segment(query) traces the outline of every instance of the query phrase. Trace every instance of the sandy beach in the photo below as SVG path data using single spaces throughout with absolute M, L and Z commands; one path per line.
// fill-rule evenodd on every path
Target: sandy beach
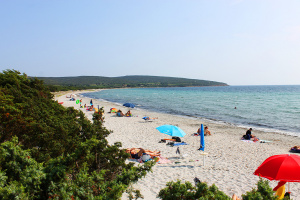
M 122 142 L 122 148 L 127 148 L 140 147 L 146 149 L 160 151 L 162 156 L 167 158 L 173 162 L 165 164 L 156 164 L 153 168 L 153 172 L 148 173 L 145 177 L 134 184 L 134 188 L 139 189 L 144 196 L 144 200 L 150 200 L 157 199 L 157 195 L 162 188 L 166 187 L 167 182 L 179 180 L 193 182 L 193 178 L 197 177 L 202 181 L 206 182 L 210 185 L 215 184 L 220 190 L 225 192 L 229 197 L 236 193 L 240 198 L 241 195 L 255 187 L 259 177 L 252 174 L 264 160 L 273 155 L 282 154 L 290 154 L 289 149 L 293 146 L 300 145 L 300 138 L 271 132 L 263 132 L 253 129 L 252 134 L 263 140 L 272 141 L 268 143 L 250 143 L 239 140 L 248 130 L 240 127 L 193 118 L 160 113 L 135 108 L 130 109 L 134 117 L 118 117 L 114 114 L 108 113 L 111 108 L 121 109 L 125 114 L 129 109 L 120 105 L 110 102 L 98 101 L 93 99 L 94 106 L 104 107 L 105 115 L 105 119 L 104 126 L 113 132 L 107 137 L 108 143 Z M 181 159 L 176 153 L 177 147 L 172 147 L 158 141 L 164 138 L 172 138 L 169 136 L 161 133 L 155 128 L 165 124 L 169 124 L 179 126 L 187 135 L 181 139 L 189 145 L 180 145 Z M 91 99 L 79 97 L 79 94 L 87 91 L 64 92 L 56 93 L 54 98 L 59 102 L 63 102 L 63 106 L 70 107 L 70 106 L 83 111 L 88 119 L 92 119 L 93 112 L 80 107 L 75 101 L 71 101 L 65 96 L 75 95 L 75 99 L 82 99 L 82 105 L 89 105 Z M 207 125 L 213 135 L 205 137 L 205 152 L 208 155 L 201 155 L 201 151 L 198 150 L 200 146 L 200 137 L 191 135 L 199 128 L 201 124 Z M 295 200 L 300 200 L 300 183 L 290 183 L 291 198 Z M 158 118 L 151 122 L 141 119 L 146 116 L 153 118 Z M 278 181 L 271 181 L 269 185 L 273 188 L 277 185 Z M 122 199 L 127 199 L 125 194 Z

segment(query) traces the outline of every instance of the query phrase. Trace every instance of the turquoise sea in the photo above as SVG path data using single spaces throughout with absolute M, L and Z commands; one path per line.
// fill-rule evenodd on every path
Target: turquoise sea
M 134 103 L 137 107 L 154 111 L 192 117 L 201 118 L 223 123 L 227 123 L 248 128 L 250 127 L 266 131 L 272 131 L 291 135 L 300 136 L 300 85 L 290 86 L 235 86 L 213 87 L 195 87 L 155 88 L 114 89 L 82 94 L 83 96 L 95 99 L 105 100 L 122 104 L 127 102 Z

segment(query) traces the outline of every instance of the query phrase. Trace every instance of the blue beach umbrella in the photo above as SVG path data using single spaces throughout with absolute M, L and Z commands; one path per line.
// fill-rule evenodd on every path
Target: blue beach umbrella
M 204 135 L 204 131 L 203 124 L 201 124 L 201 127 L 200 138 L 201 136 L 200 141 L 200 146 L 199 150 L 205 151 L 204 150 L 205 146 Z
M 159 132 L 172 136 L 183 137 L 187 134 L 183 131 L 183 130 L 176 126 L 170 125 L 163 125 L 156 128 Z
M 123 106 L 133 108 L 135 107 L 135 105 L 131 103 L 126 103 L 124 104 L 123 105 Z

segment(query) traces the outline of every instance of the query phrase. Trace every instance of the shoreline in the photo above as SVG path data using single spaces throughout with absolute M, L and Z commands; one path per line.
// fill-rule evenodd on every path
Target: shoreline
M 201 117 L 190 115 L 184 113 L 182 114 L 174 113 L 166 111 L 162 111 L 151 108 L 147 108 L 146 106 L 141 106 L 136 108 L 146 110 L 153 112 L 164 114 L 168 114 L 183 117 L 185 117 L 198 120 L 207 122 L 208 123 L 212 123 L 223 124 L 226 126 L 234 126 L 242 128 L 247 129 L 251 127 L 257 130 L 268 133 L 273 133 L 298 137 L 300 138 L 300 132 L 296 132 L 287 130 L 283 130 L 270 127 L 261 127 L 257 125 L 238 124 L 233 122 L 229 122 L 211 118 Z M 96 99 L 102 102 L 109 102 L 118 105 L 122 106 L 122 103 L 118 102 L 114 102 L 104 99 Z M 84 96 L 80 95 L 83 93 L 87 93 L 92 92 L 90 91 L 88 92 L 81 92 L 80 91 L 79 96 L 84 97 Z M 115 88 L 118 89 L 133 89 L 131 88 Z M 94 92 L 100 91 L 106 89 L 99 89 L 99 90 L 92 91 Z M 90 97 L 86 97 L 87 98 L 92 98 Z
M 290 154 L 289 149 L 293 146 L 300 145 L 300 138 L 295 136 L 285 135 L 274 132 L 265 132 L 253 128 L 253 134 L 262 139 L 273 142 L 267 143 L 249 143 L 239 140 L 245 133 L 247 129 L 233 125 L 210 122 L 203 119 L 187 117 L 150 111 L 141 108 L 135 109 L 130 109 L 135 117 L 117 117 L 113 114 L 108 113 L 110 108 L 115 107 L 125 112 L 129 109 L 115 103 L 107 101 L 102 101 L 93 99 L 94 105 L 104 107 L 104 127 L 113 132 L 107 138 L 109 145 L 119 141 L 122 143 L 122 148 L 140 147 L 145 149 L 161 151 L 162 156 L 174 162 L 166 164 L 156 164 L 151 172 L 134 184 L 134 188 L 139 189 L 144 196 L 146 200 L 156 199 L 156 196 L 161 189 L 165 187 L 167 182 L 179 180 L 191 182 L 193 185 L 193 180 L 196 176 L 202 181 L 206 182 L 210 185 L 215 184 L 218 188 L 229 196 L 236 194 L 240 196 L 255 187 L 259 177 L 253 175 L 254 172 L 265 159 L 273 155 L 280 154 Z M 189 144 L 179 147 L 184 159 L 177 159 L 176 147 L 171 147 L 163 143 L 157 143 L 164 138 L 169 138 L 171 137 L 160 133 L 154 128 L 164 124 L 170 124 L 178 126 L 187 133 L 182 140 Z M 60 95 L 55 95 L 54 99 L 63 102 L 63 106 L 67 107 L 71 106 L 84 112 L 87 118 L 91 120 L 93 112 L 82 109 L 74 102 L 65 97 L 72 93 L 76 95 L 75 99 L 82 99 L 83 103 L 89 105 L 90 98 L 78 96 L 82 93 L 93 92 L 97 90 L 85 90 L 83 91 L 67 91 Z M 205 164 L 203 165 L 204 156 L 200 155 L 198 149 L 200 145 L 200 137 L 190 135 L 196 132 L 201 123 L 208 126 L 213 136 L 205 136 L 205 152 L 209 154 L 205 158 Z M 292 199 L 300 199 L 300 185 L 297 183 L 291 183 Z M 146 122 L 141 118 L 145 116 L 154 117 L 159 117 L 151 122 Z M 277 181 L 270 181 L 270 185 L 273 189 L 277 184 Z M 175 161 L 180 162 L 175 165 Z M 126 199 L 124 194 L 122 199 Z

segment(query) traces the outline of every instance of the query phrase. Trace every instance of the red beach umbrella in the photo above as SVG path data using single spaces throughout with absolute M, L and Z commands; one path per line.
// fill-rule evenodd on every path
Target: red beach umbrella
M 258 167 L 254 173 L 254 175 L 255 175 L 266 178 L 270 180 L 276 180 L 290 182 L 300 182 L 300 156 L 292 154 L 283 154 L 279 155 L 275 155 L 268 158 Z

